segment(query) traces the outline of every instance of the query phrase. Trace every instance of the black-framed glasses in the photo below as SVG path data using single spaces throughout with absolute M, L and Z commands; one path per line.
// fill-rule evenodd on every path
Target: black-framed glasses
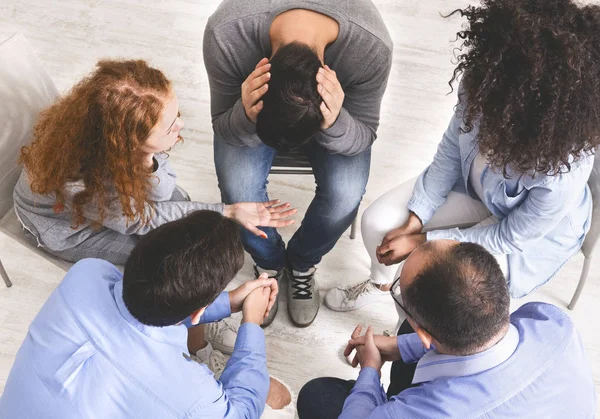
M 395 295 L 394 290 L 398 287 L 399 289 L 399 285 L 400 277 L 398 277 L 392 284 L 391 288 L 390 289 L 390 293 L 392 297 L 395 302 L 403 311 L 406 315 L 408 317 L 409 317 L 414 320 L 414 318 L 406 308 L 403 303 L 402 298 L 398 299 L 397 295 L 401 295 L 400 293 L 396 294 Z M 420 326 L 421 328 L 427 332 L 433 337 L 436 338 L 429 331 L 422 326 Z
M 394 291 L 399 285 L 400 277 L 398 277 L 392 284 L 391 288 L 390 289 L 390 293 L 392 297 L 395 302 L 404 312 L 407 316 L 412 318 L 411 314 L 409 312 L 404 306 L 402 301 L 398 299 L 397 295 L 400 295 L 400 293 L 396 294 L 395 295 Z

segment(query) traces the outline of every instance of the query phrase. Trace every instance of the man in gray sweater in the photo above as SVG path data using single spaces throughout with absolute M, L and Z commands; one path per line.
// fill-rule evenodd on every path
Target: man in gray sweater
M 377 8 L 368 0 L 323 0 L 319 1 L 267 0 L 244 1 L 224 0 L 209 20 L 204 35 L 204 59 L 210 82 L 215 161 L 220 190 L 225 203 L 267 200 L 267 178 L 276 151 L 297 150 L 305 154 L 312 166 L 317 186 L 316 194 L 299 229 L 285 248 L 285 243 L 275 229 L 264 229 L 268 236 L 265 240 L 243 232 L 244 247 L 254 257 L 256 276 L 265 271 L 279 279 L 285 271 L 289 272 L 288 310 L 293 323 L 300 327 L 309 326 L 315 319 L 320 303 L 315 277 L 315 266 L 334 245 L 356 216 L 367 183 L 370 166 L 370 148 L 376 137 L 382 97 L 385 90 L 392 60 L 392 42 Z M 265 324 L 269 325 L 278 310 L 275 306 Z

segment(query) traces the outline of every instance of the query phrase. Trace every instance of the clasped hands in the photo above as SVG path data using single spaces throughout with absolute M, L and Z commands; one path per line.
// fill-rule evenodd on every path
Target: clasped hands
M 278 292 L 278 281 L 274 278 L 269 278 L 267 274 L 263 273 L 255 280 L 248 281 L 235 289 L 229 292 L 229 298 L 232 313 L 243 311 L 243 323 L 249 322 L 261 325 L 264 319 L 268 317 L 270 311 L 275 303 Z
M 400 353 L 397 343 L 397 337 L 393 336 L 374 335 L 372 326 L 369 326 L 365 334 L 361 336 L 362 326 L 358 325 L 354 330 L 344 352 L 344 356 L 349 357 L 354 350 L 356 352 L 350 364 L 354 367 L 359 365 L 363 368 L 369 367 L 373 368 L 381 374 L 381 368 L 385 362 L 391 362 L 402 359 Z
M 382 242 L 376 249 L 376 254 L 378 262 L 387 266 L 399 263 L 406 259 L 410 254 L 414 250 L 422 244 L 426 242 L 426 234 L 421 232 L 423 226 L 419 218 L 414 213 L 410 212 L 408 219 L 402 226 L 387 233 Z
M 319 69 L 316 79 L 318 83 L 317 89 L 323 101 L 319 107 L 324 118 L 320 129 L 328 129 L 335 123 L 341 111 L 345 95 L 340 83 L 335 72 L 326 65 Z M 270 69 L 271 65 L 267 58 L 263 58 L 256 66 L 254 70 L 243 83 L 241 87 L 241 94 L 242 102 L 247 117 L 251 122 L 256 123 L 257 117 L 264 105 L 261 99 L 268 90 L 269 86 L 268 83 L 271 77 Z

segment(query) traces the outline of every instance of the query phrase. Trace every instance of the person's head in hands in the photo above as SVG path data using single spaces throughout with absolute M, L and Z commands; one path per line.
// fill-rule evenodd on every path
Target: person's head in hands
M 277 49 L 271 59 L 270 78 L 267 90 L 262 99 L 263 105 L 256 122 L 256 132 L 262 142 L 278 150 L 287 150 L 301 147 L 311 141 L 321 128 L 324 118 L 321 108 L 323 100 L 318 90 L 317 74 L 322 64 L 316 52 L 308 45 L 296 42 L 292 42 Z
M 438 240 L 426 243 L 415 250 L 406 260 L 399 281 L 399 289 L 393 289 L 395 299 L 402 304 L 406 312 L 408 321 L 419 336 L 425 347 L 435 346 L 438 352 L 456 355 L 470 355 L 486 349 L 503 337 L 509 327 L 509 309 L 510 299 L 506 280 L 496 259 L 481 246 L 471 243 L 461 243 L 449 240 Z
M 216 299 L 243 266 L 244 256 L 239 227 L 235 222 L 214 211 L 197 211 L 181 219 L 161 226 L 142 237 L 126 262 L 123 279 L 123 299 L 130 313 L 141 323 L 152 326 L 165 326 L 174 325 L 190 317 L 192 324 L 197 324 L 204 309 Z

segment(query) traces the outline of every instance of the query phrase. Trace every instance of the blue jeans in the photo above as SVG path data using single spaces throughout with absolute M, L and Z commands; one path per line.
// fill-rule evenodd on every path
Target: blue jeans
M 312 166 L 316 183 L 316 194 L 305 215 L 300 227 L 289 242 L 286 255 L 285 244 L 275 228 L 263 228 L 268 238 L 262 239 L 245 230 L 242 233 L 242 239 L 246 250 L 262 269 L 281 270 L 288 262 L 292 268 L 304 273 L 321 261 L 322 257 L 330 251 L 355 218 L 367 184 L 370 168 L 371 149 L 355 156 L 346 156 L 330 153 L 316 142 L 312 142 L 303 149 Z M 240 202 L 264 202 L 269 200 L 267 191 L 268 175 L 277 150 L 263 144 L 255 147 L 234 147 L 215 136 L 214 147 L 214 158 L 218 180 L 223 202 L 229 204 Z

